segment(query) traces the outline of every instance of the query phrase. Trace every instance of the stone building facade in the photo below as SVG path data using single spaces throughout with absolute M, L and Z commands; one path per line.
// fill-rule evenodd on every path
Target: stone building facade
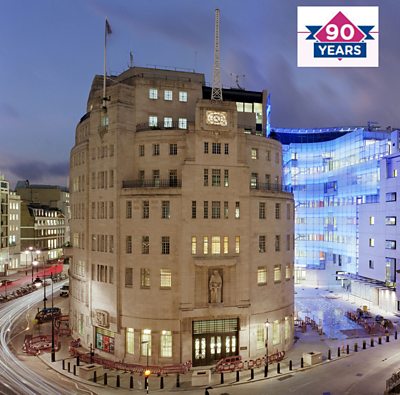
M 236 89 L 223 90 L 224 101 L 212 102 L 202 74 L 135 67 L 107 80 L 107 109 L 102 108 L 102 78 L 96 75 L 89 95 L 87 111 L 77 126 L 75 144 L 71 151 L 70 170 L 72 221 L 71 226 L 72 246 L 67 253 L 72 256 L 70 271 L 70 313 L 73 335 L 81 338 L 86 347 L 92 344 L 100 354 L 127 362 L 159 364 L 180 363 L 191 359 L 195 366 L 215 363 L 221 357 L 240 354 L 245 358 L 265 355 L 265 341 L 268 337 L 269 352 L 289 349 L 293 342 L 293 320 L 294 300 L 293 271 L 294 241 L 293 195 L 282 189 L 282 155 L 280 142 L 265 136 L 265 119 L 266 92 L 253 92 Z

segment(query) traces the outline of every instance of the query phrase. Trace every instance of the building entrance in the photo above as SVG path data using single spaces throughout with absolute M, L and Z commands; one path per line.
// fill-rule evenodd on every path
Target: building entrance
M 238 355 L 238 318 L 233 319 L 211 320 L 193 321 L 192 354 L 193 366 L 198 366 L 215 364 L 219 360 L 228 356 Z

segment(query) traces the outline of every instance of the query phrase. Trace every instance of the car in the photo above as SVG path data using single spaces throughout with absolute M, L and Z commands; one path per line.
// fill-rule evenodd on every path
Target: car
M 63 297 L 68 297 L 69 295 L 69 285 L 63 285 L 60 291 L 60 296 Z
M 37 323 L 42 323 L 47 321 L 51 321 L 53 316 L 55 318 L 60 316 L 61 314 L 61 309 L 58 307 L 52 307 L 48 308 L 44 308 L 37 313 L 35 317 L 35 319 L 39 322 Z
M 375 317 L 375 321 L 378 322 L 380 322 L 384 320 L 384 317 L 380 315 L 376 315 Z

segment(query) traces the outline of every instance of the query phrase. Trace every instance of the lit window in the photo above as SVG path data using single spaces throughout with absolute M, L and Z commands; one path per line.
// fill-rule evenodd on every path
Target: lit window
M 370 225 L 374 225 L 375 223 L 375 217 L 374 216 L 370 216 L 369 219 L 369 221 Z
M 264 267 L 258 267 L 257 274 L 257 284 L 260 285 L 265 285 L 267 282 L 267 268 L 263 266 Z
M 257 324 L 256 343 L 257 350 L 265 347 L 264 341 L 265 333 L 265 325 L 261 323 L 262 324 Z
M 256 148 L 251 148 L 251 159 L 258 159 L 258 149 Z
M 126 328 L 126 352 L 129 354 L 134 354 L 134 329 L 132 328 Z
M 223 239 L 223 252 L 224 254 L 228 254 L 229 250 L 229 240 L 228 236 L 224 236 Z
M 370 247 L 374 247 L 375 243 L 375 242 L 374 238 L 370 238 L 369 241 L 369 245 Z
M 290 336 L 290 321 L 289 317 L 285 317 L 285 326 L 284 328 L 285 340 L 288 340 Z
M 278 319 L 273 322 L 272 331 L 272 341 L 273 345 L 276 345 L 280 343 L 280 327 Z
M 192 236 L 191 241 L 191 251 L 192 255 L 198 254 L 197 253 L 197 240 L 196 236 Z
M 187 119 L 185 118 L 179 118 L 178 121 L 178 128 L 181 129 L 187 129 Z
M 150 88 L 149 91 L 149 99 L 154 99 L 152 100 L 158 99 L 158 89 L 154 88 Z
M 266 236 L 264 235 L 260 235 L 259 238 L 259 253 L 265 253 L 266 251 Z
M 235 253 L 239 254 L 240 252 L 240 236 L 236 236 L 235 239 Z
M 168 358 L 172 357 L 172 331 L 162 330 L 161 335 L 161 357 L 165 357 Z
M 240 217 L 240 202 L 235 202 L 235 219 L 239 219 Z
M 280 282 L 281 280 L 281 265 L 275 265 L 274 268 L 274 282 Z
M 396 225 L 396 216 L 386 216 L 385 221 L 385 225 L 392 226 Z
M 162 201 L 162 219 L 169 219 L 170 217 L 170 201 Z
M 144 356 L 151 356 L 151 345 L 152 347 L 151 338 L 151 330 L 149 329 L 144 329 L 142 330 L 141 339 L 141 355 Z
M 224 219 L 228 219 L 229 215 L 229 203 L 228 201 L 224 201 Z
M 171 101 L 173 97 L 173 92 L 170 90 L 165 90 L 164 93 L 164 100 L 169 101 Z
M 146 268 L 141 268 L 141 288 L 150 288 L 150 269 Z
M 208 254 L 208 236 L 204 236 L 203 239 L 203 252 L 205 255 Z
M 158 121 L 158 120 L 157 116 L 149 116 L 149 127 L 157 127 Z
M 164 127 L 167 128 L 172 128 L 172 117 L 164 117 Z
M 187 102 L 188 98 L 188 95 L 186 91 L 180 91 L 179 94 L 179 101 L 182 102 Z
M 396 241 L 394 240 L 386 240 L 385 243 L 385 248 L 388 249 L 396 249 Z
M 290 264 L 286 264 L 285 276 L 286 280 L 289 280 L 291 277 L 291 269 Z
M 220 242 L 220 236 L 212 236 L 212 254 L 215 255 L 219 255 L 221 251 L 220 250 L 221 247 Z
M 166 289 L 170 289 L 172 285 L 172 274 L 170 269 L 160 269 L 160 287 Z
M 229 171 L 228 169 L 224 169 L 224 187 L 228 187 L 229 185 Z

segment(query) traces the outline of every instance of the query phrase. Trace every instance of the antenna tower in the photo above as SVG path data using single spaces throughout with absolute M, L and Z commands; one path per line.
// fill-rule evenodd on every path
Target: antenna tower
M 212 87 L 211 100 L 216 101 L 222 101 L 222 89 L 220 71 L 220 45 L 219 41 L 220 21 L 220 10 L 216 8 L 215 13 L 215 29 L 214 50 L 214 54 L 213 77 L 213 82 Z

